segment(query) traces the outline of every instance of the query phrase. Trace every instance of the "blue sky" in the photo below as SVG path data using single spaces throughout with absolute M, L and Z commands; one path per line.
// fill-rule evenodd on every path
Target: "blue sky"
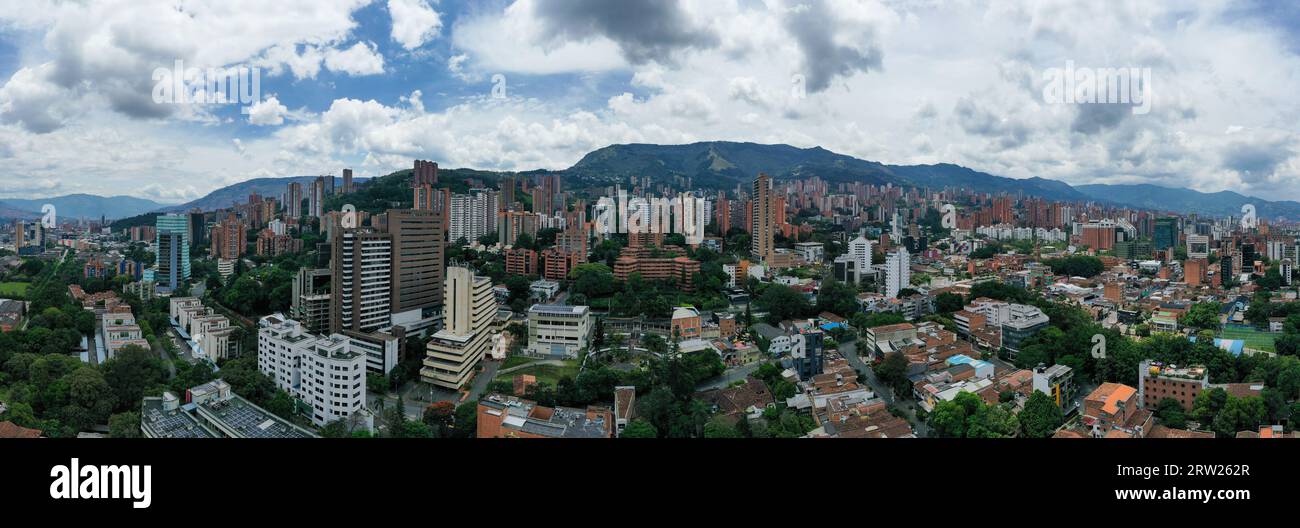
M 730 140 L 815 146 L 886 163 L 956 163 L 1002 176 L 1051 178 L 1073 183 L 1151 183 L 1213 192 L 1225 189 L 1271 199 L 1300 199 L 1300 139 L 1298 7 L 1284 3 L 1259 1 L 1151 2 L 845 0 L 307 0 L 262 1 L 36 0 L 0 12 L 0 197 L 34 198 L 78 192 L 132 195 L 175 204 L 248 178 L 334 173 L 348 166 L 363 175 L 387 174 L 423 157 L 450 167 L 513 170 L 567 167 L 591 150 L 613 143 Z M 247 116 L 235 105 L 160 105 L 152 100 L 152 70 L 177 60 L 199 67 L 258 67 L 262 73 L 261 100 Z M 1154 88 L 1150 114 L 1136 114 L 1121 106 L 1065 104 L 1044 97 L 1045 74 L 1068 63 L 1087 68 L 1149 68 Z M 505 80 L 503 97 L 493 97 L 495 76 Z

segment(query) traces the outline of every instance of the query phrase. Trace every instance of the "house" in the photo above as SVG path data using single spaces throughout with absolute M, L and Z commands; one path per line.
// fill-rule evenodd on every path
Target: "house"
M 39 438 L 43 435 L 41 430 L 22 427 L 17 425 L 10 421 L 4 421 L 0 423 L 0 439 L 35 438 Z
M 749 376 L 741 385 L 720 389 L 713 389 L 696 393 L 695 397 L 711 405 L 720 413 L 727 416 L 739 417 L 758 418 L 766 408 L 774 406 L 775 400 L 772 394 L 764 382 Z

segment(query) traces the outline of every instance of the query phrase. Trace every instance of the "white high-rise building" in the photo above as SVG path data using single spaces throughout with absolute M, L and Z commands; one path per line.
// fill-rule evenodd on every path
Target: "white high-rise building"
M 861 234 L 849 243 L 849 253 L 853 258 L 858 270 L 863 273 L 871 267 L 873 258 L 872 249 L 872 242 Z
M 312 408 L 312 423 L 319 427 L 338 420 L 348 419 L 359 413 L 366 413 L 366 355 L 353 350 L 349 339 L 342 335 L 319 336 L 311 334 L 298 322 L 276 313 L 259 319 L 257 367 L 275 382 L 277 386 Z
M 888 255 L 885 262 L 885 293 L 888 298 L 897 298 L 900 291 L 910 286 L 910 255 L 905 248 L 900 246 L 898 250 Z
M 451 197 L 449 220 L 449 240 L 454 242 L 464 238 L 467 242 L 472 243 L 482 236 L 491 233 L 495 233 L 497 229 L 497 214 L 499 207 L 499 192 L 485 189 L 474 189 L 468 195 L 456 194 Z

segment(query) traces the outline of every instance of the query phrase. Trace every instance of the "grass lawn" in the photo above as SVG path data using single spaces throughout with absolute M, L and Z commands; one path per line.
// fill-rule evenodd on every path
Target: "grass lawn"
M 505 361 L 500 368 L 505 369 L 527 364 L 537 361 L 539 359 L 523 356 L 510 356 Z
M 18 296 L 25 297 L 30 284 L 26 282 L 5 282 L 0 284 L 0 297 L 11 296 Z
M 1244 340 L 1246 348 L 1256 349 L 1268 352 L 1275 352 L 1274 339 L 1275 341 L 1275 334 L 1270 333 L 1254 329 L 1233 328 L 1223 328 L 1218 336 L 1221 339 L 1227 339 Z
M 509 373 L 498 375 L 493 381 L 500 381 L 511 382 L 516 375 L 529 374 L 535 376 L 539 383 L 555 386 L 562 377 L 576 377 L 579 371 L 579 363 L 575 360 L 566 360 L 564 366 L 548 365 L 536 365 Z

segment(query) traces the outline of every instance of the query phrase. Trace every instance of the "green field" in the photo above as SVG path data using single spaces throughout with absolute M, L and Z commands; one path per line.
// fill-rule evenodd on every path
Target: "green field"
M 0 284 L 0 297 L 15 296 L 25 297 L 30 284 L 26 282 L 5 282 Z
M 1241 340 L 1245 342 L 1245 347 L 1270 352 L 1275 352 L 1275 348 L 1274 344 L 1275 334 L 1270 333 L 1251 328 L 1247 329 L 1235 327 L 1226 327 L 1222 329 L 1217 337 L 1221 339 L 1228 339 Z
M 512 372 L 499 375 L 493 381 L 500 381 L 511 382 L 515 376 L 525 374 L 535 375 L 539 383 L 543 384 L 556 385 L 561 378 L 566 376 L 571 377 L 576 377 L 580 369 L 577 361 L 565 361 L 565 366 L 547 365 L 535 365 Z
M 506 369 L 534 362 L 539 359 L 523 356 L 510 356 L 505 360 L 500 368 L 502 369 Z

